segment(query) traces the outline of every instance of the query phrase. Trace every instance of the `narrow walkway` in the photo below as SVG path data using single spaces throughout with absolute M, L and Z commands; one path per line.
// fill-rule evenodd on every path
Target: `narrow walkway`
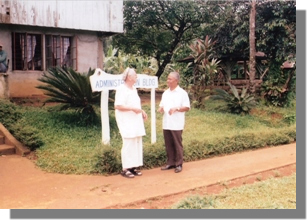
M 177 174 L 172 170 L 162 171 L 158 168 L 147 170 L 143 170 L 143 176 L 131 179 L 125 178 L 120 175 L 110 176 L 65 175 L 59 174 L 46 173 L 36 168 L 32 161 L 26 158 L 14 155 L 10 156 L 0 156 L 0 209 L 101 209 L 118 204 L 125 204 L 155 197 L 173 194 L 198 187 L 211 185 L 220 182 L 227 181 L 238 178 L 296 163 L 296 143 L 286 145 L 267 148 L 225 156 L 212 158 L 194 162 L 184 163 L 182 172 Z

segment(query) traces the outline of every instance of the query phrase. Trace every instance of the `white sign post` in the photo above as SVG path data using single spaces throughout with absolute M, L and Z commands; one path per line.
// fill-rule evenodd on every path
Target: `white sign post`
M 109 90 L 113 90 L 125 82 L 122 79 L 122 74 L 118 75 L 114 75 L 106 73 L 97 67 L 94 74 L 90 76 L 90 80 L 91 86 L 93 92 L 101 92 L 101 104 L 100 102 L 101 110 L 102 134 L 102 142 L 105 144 L 110 144 L 110 134 L 109 119 L 108 108 Z M 152 76 L 141 74 L 137 74 L 137 82 L 133 85 L 137 88 L 151 88 L 151 143 L 156 143 L 156 123 L 155 100 L 155 88 L 158 88 L 158 79 L 156 76 Z

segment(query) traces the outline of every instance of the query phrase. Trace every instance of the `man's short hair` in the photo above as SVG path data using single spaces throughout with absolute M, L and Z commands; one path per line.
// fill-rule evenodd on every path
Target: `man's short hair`
M 180 79 L 180 74 L 179 73 L 174 71 L 174 72 L 169 73 L 171 74 L 176 78 L 179 83 Z

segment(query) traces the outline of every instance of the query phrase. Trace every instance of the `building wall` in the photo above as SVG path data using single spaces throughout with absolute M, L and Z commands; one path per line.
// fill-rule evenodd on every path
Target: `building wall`
M 19 70 L 12 70 L 12 33 L 14 32 L 33 33 L 31 34 L 73 35 L 77 43 L 77 61 L 76 70 L 79 72 L 87 72 L 89 68 L 103 68 L 103 51 L 102 36 L 109 36 L 114 34 L 123 32 L 123 0 L 105 1 L 100 0 L 88 1 L 53 0 L 48 1 L 34 0 L 29 1 L 19 0 L 0 0 L 0 42 L 4 45 L 3 49 L 6 50 L 10 62 L 7 76 L 0 74 L 0 98 L 29 97 L 43 95 L 43 91 L 35 88 L 40 83 L 37 79 L 41 77 L 46 68 L 42 71 L 32 70 L 23 71 Z
M 121 33 L 123 32 L 123 0 L 107 1 L 102 0 L 90 1 L 82 1 L 56 0 L 50 1 L 33 0 L 29 1 L 19 0 L 0 0 L 0 23 L 46 27 L 47 27 L 82 30 L 97 31 Z
M 8 77 L 5 75 L 1 73 L 0 74 L 0 98 L 8 98 L 9 96 L 8 81 Z
M 29 70 L 25 71 L 17 70 L 12 71 L 12 44 L 11 39 L 12 31 L 28 32 L 29 31 L 46 34 L 50 32 L 50 29 L 42 28 L 33 28 L 25 26 L 12 26 L 10 25 L 5 27 L 0 25 L 0 40 L 4 46 L 3 49 L 7 52 L 8 58 L 10 61 L 9 68 L 6 76 L 0 75 L 0 98 L 5 98 L 8 96 L 12 98 L 17 97 L 30 97 L 41 96 L 43 95 L 43 91 L 36 88 L 36 86 L 40 83 L 37 79 L 41 77 L 46 70 L 42 71 L 36 71 Z M 103 62 L 103 55 L 102 38 L 98 36 L 96 32 L 77 31 L 73 32 L 69 31 L 67 32 L 74 34 L 77 41 L 77 67 L 76 71 L 79 72 L 84 73 L 88 72 L 89 68 L 103 68 L 102 64 Z M 51 33 L 55 35 L 60 34 L 65 34 L 67 30 L 66 31 L 59 29 L 53 29 Z

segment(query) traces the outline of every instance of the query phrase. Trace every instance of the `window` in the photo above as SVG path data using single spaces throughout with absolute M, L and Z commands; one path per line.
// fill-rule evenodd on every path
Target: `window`
M 12 66 L 13 70 L 21 70 L 25 71 L 30 70 L 37 70 L 42 71 L 52 67 L 60 66 L 61 67 L 73 67 L 76 71 L 77 63 L 77 53 L 76 44 L 71 36 L 49 35 L 40 34 L 20 33 L 13 33 L 12 36 Z
M 67 67 L 71 67 L 76 68 L 76 48 L 73 44 L 73 40 L 72 37 L 63 36 L 47 35 L 46 36 L 46 68 L 54 67 L 56 66 Z
M 13 60 L 12 64 L 13 70 L 42 70 L 42 35 L 40 34 L 17 33 L 16 33 L 13 33 L 12 37 L 13 47 L 12 54 Z

